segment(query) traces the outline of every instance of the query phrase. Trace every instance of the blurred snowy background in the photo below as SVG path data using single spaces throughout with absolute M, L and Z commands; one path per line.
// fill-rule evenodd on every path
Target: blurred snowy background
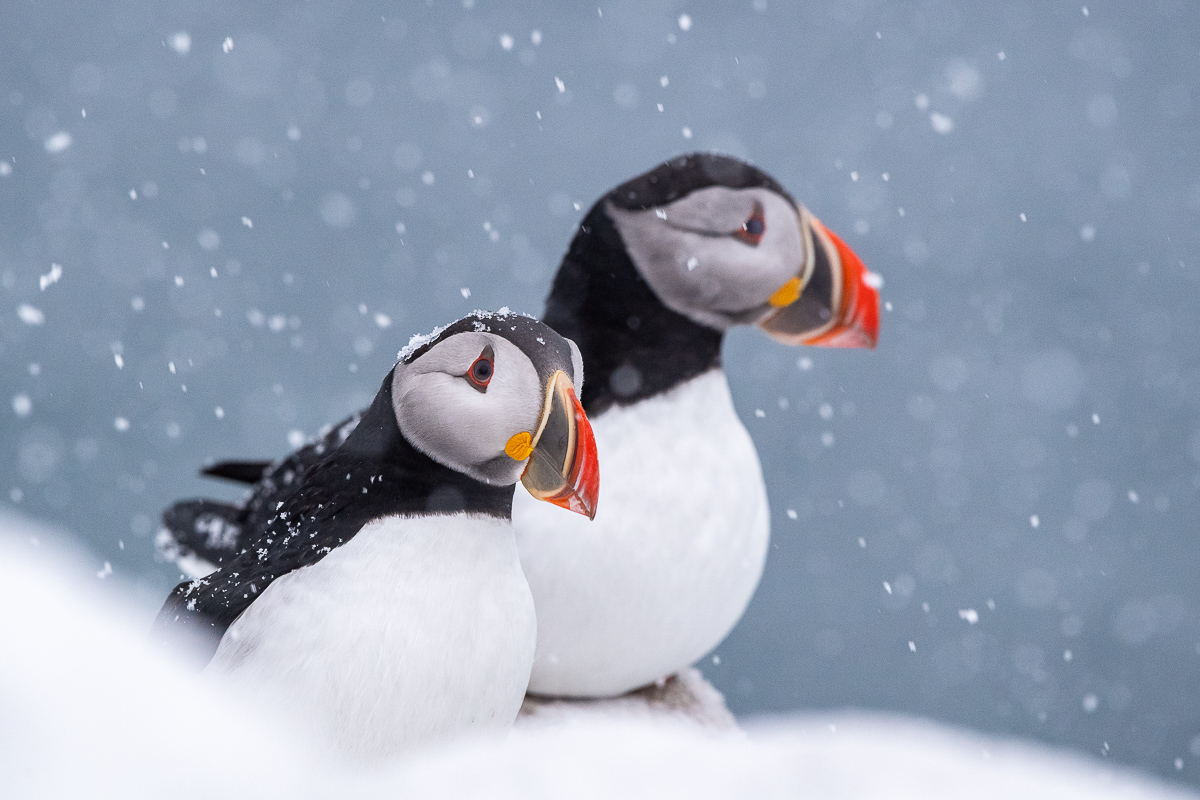
M 0 45 L 0 502 L 78 532 L 100 579 L 134 587 L 150 615 L 179 576 L 154 558 L 152 541 L 161 507 L 184 495 L 237 496 L 196 472 L 210 458 L 275 456 L 368 401 L 406 339 L 480 306 L 536 312 L 581 213 L 606 189 L 678 152 L 713 148 L 750 159 L 772 173 L 887 280 L 881 346 L 873 353 L 787 349 L 748 329 L 731 336 L 725 359 L 736 402 L 761 452 L 772 504 L 774 541 L 763 584 L 742 624 L 702 667 L 739 714 L 846 706 L 918 714 L 987 732 L 1031 737 L 1200 784 L 1200 308 L 1200 8 L 1182 0 L 1130 3 L 807 2 L 534 4 L 464 0 L 422 3 L 18 2 L 6 5 Z

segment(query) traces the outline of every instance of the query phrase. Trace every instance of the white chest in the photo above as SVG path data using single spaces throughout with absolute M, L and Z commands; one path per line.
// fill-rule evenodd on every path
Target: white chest
M 664 395 L 629 407 L 610 410 L 592 421 L 601 465 L 601 494 L 594 522 L 535 501 L 518 488 L 512 513 L 522 565 L 529 580 L 538 614 L 538 646 L 530 687 L 536 693 L 575 696 L 608 696 L 636 688 L 687 666 L 717 645 L 740 618 L 761 576 L 769 535 L 769 516 L 761 469 L 753 443 L 736 415 L 723 373 L 715 369 Z
M 248 684 L 288 712 L 309 720 L 339 747 L 357 756 L 376 757 L 449 736 L 467 729 L 508 726 L 516 716 L 534 657 L 535 619 L 529 590 L 519 564 L 510 523 L 481 516 L 458 515 L 414 518 L 388 518 L 368 524 L 355 537 L 317 563 L 275 580 L 226 632 L 209 670 Z

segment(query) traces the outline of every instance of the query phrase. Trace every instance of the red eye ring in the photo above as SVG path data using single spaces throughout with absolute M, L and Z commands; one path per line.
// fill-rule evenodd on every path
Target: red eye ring
M 481 392 L 485 392 L 494 374 L 494 354 L 490 344 L 482 351 L 480 355 L 471 365 L 464 376 L 472 386 Z
M 761 241 L 766 231 L 765 213 L 761 203 L 755 202 L 751 216 L 742 224 L 741 228 L 732 233 L 733 237 L 751 246 L 757 246 Z

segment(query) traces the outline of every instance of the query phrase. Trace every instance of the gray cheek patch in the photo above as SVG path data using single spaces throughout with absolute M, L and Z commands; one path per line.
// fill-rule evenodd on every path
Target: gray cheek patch
M 665 306 L 704 326 L 723 331 L 734 325 L 757 322 L 771 311 L 766 300 L 787 281 L 804 273 L 806 257 L 801 221 L 796 208 L 788 199 L 764 189 L 731 190 L 719 186 L 701 190 L 663 208 L 629 211 L 609 203 L 605 209 L 620 234 L 634 265 Z M 760 243 L 753 247 L 729 235 L 748 217 L 757 202 L 763 206 L 768 226 Z
M 544 391 L 533 364 L 522 350 L 500 336 L 470 332 L 440 342 L 410 362 L 398 364 L 393 381 L 393 406 L 400 431 L 418 449 L 440 464 L 490 484 L 508 484 L 518 479 L 523 465 L 503 454 L 509 438 L 522 431 L 533 431 L 542 410 Z M 461 375 L 487 344 L 493 347 L 496 370 L 485 392 L 479 392 Z
M 709 248 L 700 245 L 704 237 L 668 225 L 654 210 L 626 211 L 610 204 L 605 210 L 613 222 L 635 267 L 664 305 L 702 325 L 724 331 L 730 326 L 729 321 L 710 307 L 720 289 L 709 268 Z M 701 257 L 707 262 L 701 270 Z
M 669 205 L 664 209 L 654 209 L 657 217 L 666 221 L 668 225 L 677 228 L 718 235 L 727 235 L 738 229 L 751 216 L 757 202 L 761 202 L 762 190 L 752 189 L 736 190 L 718 186 L 699 190 Z

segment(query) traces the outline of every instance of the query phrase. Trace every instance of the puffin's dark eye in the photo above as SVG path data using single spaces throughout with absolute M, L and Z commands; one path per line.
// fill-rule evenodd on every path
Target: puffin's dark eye
M 758 246 L 766 230 L 766 225 L 764 211 L 761 205 L 756 202 L 751 216 L 742 224 L 741 228 L 733 233 L 734 237 L 752 246 Z
M 477 359 L 470 366 L 465 376 L 470 384 L 481 392 L 486 392 L 487 387 L 494 373 L 494 352 L 489 344 L 483 351 Z

